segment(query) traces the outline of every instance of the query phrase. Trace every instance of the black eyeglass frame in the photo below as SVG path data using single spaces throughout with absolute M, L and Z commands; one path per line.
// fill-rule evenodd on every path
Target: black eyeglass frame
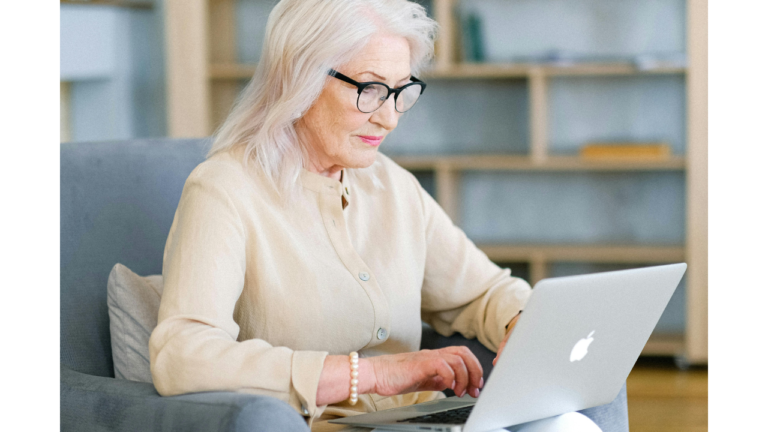
M 327 74 L 357 87 L 358 98 L 356 103 L 358 110 L 364 113 L 370 113 L 374 112 L 382 106 L 394 92 L 395 96 L 394 101 L 395 103 L 395 111 L 402 113 L 406 112 L 412 108 L 413 106 L 402 112 L 397 109 L 397 98 L 403 90 L 411 86 L 417 85 L 421 87 L 419 95 L 422 95 L 425 89 L 427 84 L 415 77 L 411 76 L 410 78 L 412 82 L 395 89 L 391 88 L 385 83 L 373 81 L 371 82 L 359 82 L 333 69 L 330 69 Z M 359 106 L 359 98 L 366 86 L 374 84 L 381 85 L 388 89 L 388 93 L 382 104 L 374 110 L 369 112 L 363 111 Z

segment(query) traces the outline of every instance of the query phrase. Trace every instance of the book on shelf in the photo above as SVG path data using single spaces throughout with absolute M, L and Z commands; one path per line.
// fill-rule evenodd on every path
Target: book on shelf
M 637 69 L 643 71 L 652 71 L 657 69 L 672 68 L 686 68 L 688 65 L 687 55 L 684 53 L 672 52 L 674 53 L 652 54 L 642 54 L 635 57 L 634 62 Z
M 461 49 L 464 62 L 471 63 L 481 63 L 486 61 L 484 42 L 482 36 L 482 22 L 480 17 L 475 13 L 470 13 L 463 17 L 461 21 L 462 29 L 462 42 Z
M 671 148 L 667 143 L 649 142 L 594 142 L 585 144 L 580 150 L 580 156 L 585 159 L 601 160 L 604 159 L 668 159 L 672 154 Z

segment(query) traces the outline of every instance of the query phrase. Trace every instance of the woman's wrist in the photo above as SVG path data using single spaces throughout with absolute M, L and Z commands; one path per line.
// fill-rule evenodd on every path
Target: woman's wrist
M 375 372 L 372 364 L 370 358 L 359 358 L 358 394 L 366 394 L 375 393 L 376 381 Z

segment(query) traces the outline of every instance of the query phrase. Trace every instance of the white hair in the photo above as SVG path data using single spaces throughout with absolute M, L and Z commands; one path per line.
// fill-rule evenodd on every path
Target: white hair
M 306 149 L 301 148 L 294 126 L 296 122 L 316 101 L 329 79 L 328 70 L 349 62 L 367 43 L 374 34 L 381 31 L 405 37 L 410 45 L 411 74 L 418 75 L 433 55 L 438 23 L 427 16 L 425 9 L 421 5 L 405 0 L 281 0 L 273 9 L 268 19 L 261 59 L 251 80 L 239 97 L 228 117 L 214 135 L 208 157 L 228 150 L 235 146 L 245 144 L 245 154 L 243 162 L 248 170 L 248 161 L 253 158 L 257 161 L 256 169 L 260 169 L 282 196 L 290 196 L 297 186 L 300 173 L 307 159 Z

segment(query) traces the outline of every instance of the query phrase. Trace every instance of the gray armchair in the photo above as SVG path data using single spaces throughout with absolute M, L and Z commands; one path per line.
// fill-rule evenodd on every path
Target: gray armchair
M 225 392 L 209 392 L 170 397 L 160 397 L 152 384 L 114 379 L 106 295 L 107 279 L 112 266 L 119 261 L 141 275 L 160 274 L 165 243 L 185 180 L 194 167 L 203 161 L 209 144 L 208 140 L 138 140 L 134 141 L 94 143 L 66 143 L 61 145 L 61 270 L 60 361 L 61 431 L 93 431 L 308 431 L 305 420 L 287 404 L 271 397 Z M 583 411 L 607 432 L 628 431 L 625 389 L 611 404 Z M 446 339 L 425 327 L 422 345 L 426 349 L 460 344 L 468 345 L 482 362 L 487 378 L 494 354 L 477 342 L 457 335 Z

